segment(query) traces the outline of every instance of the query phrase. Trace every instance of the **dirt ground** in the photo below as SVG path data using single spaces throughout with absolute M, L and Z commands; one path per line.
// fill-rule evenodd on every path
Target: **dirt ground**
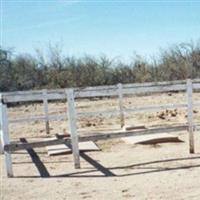
M 37 148 L 28 152 L 24 150 L 13 153 L 12 156 L 14 178 L 7 178 L 5 173 L 4 160 L 4 156 L 0 155 L 1 168 L 0 175 L 1 179 L 0 196 L 0 200 L 9 200 L 28 199 L 33 200 L 38 199 L 42 200 L 47 199 L 75 200 L 84 199 L 105 200 L 128 199 L 145 200 L 170 199 L 174 200 L 189 199 L 199 199 L 200 193 L 200 137 L 199 132 L 195 132 L 195 154 L 189 154 L 188 135 L 187 131 L 175 133 L 184 142 L 176 143 L 163 143 L 151 145 L 132 145 L 124 143 L 121 139 L 115 139 L 96 142 L 102 151 L 95 152 L 87 152 L 81 153 L 81 169 L 74 169 L 73 164 L 73 158 L 71 154 L 55 156 L 49 157 L 45 148 Z M 173 109 L 151 112 L 142 112 L 126 114 L 126 125 L 143 125 L 147 126 L 158 125 L 169 125 L 187 122 L 187 113 L 182 109 Z M 83 117 L 78 119 L 78 130 L 80 135 L 90 134 L 96 131 L 114 130 L 120 129 L 119 116 L 115 114 L 106 117 L 101 115 L 93 117 Z M 124 98 L 125 107 L 136 107 L 148 105 L 156 105 L 168 103 L 185 103 L 186 99 L 185 94 L 180 93 L 168 94 L 157 94 L 149 96 L 130 96 Z M 29 123 L 9 124 L 11 142 L 25 137 L 28 142 L 39 138 L 46 137 L 45 129 L 45 125 L 43 121 Z M 95 99 L 91 100 L 79 100 L 76 102 L 77 112 L 114 109 L 118 107 L 118 103 L 117 99 Z M 43 115 L 43 109 L 41 104 L 32 104 L 9 108 L 9 119 L 16 119 L 33 115 Z M 67 132 L 68 129 L 67 120 L 50 122 L 51 134 Z M 58 113 L 63 114 L 67 111 L 66 103 L 49 103 L 49 113 L 54 114 Z M 195 107 L 194 112 L 195 123 L 200 122 L 200 110 Z M 194 100 L 200 100 L 200 94 L 194 94 Z

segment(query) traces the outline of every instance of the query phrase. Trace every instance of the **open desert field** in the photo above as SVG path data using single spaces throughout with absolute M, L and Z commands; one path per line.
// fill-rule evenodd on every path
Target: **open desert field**
M 161 199 L 182 200 L 198 200 L 200 195 L 200 134 L 196 130 L 195 135 L 195 154 L 189 154 L 188 132 L 181 132 L 175 133 L 182 142 L 175 143 L 139 144 L 127 144 L 123 140 L 119 139 L 104 140 L 96 142 L 101 151 L 85 152 L 81 152 L 81 169 L 74 169 L 73 158 L 71 154 L 60 155 L 56 156 L 48 156 L 46 148 L 39 148 L 33 149 L 28 152 L 24 150 L 15 152 L 12 155 L 13 168 L 14 174 L 14 178 L 7 178 L 4 165 L 4 156 L 0 155 L 1 168 L 0 175 L 1 179 L 0 196 L 0 200 L 37 199 L 42 200 L 46 199 L 73 200 L 85 199 L 88 200 L 116 200 L 120 199 L 153 200 Z M 187 123 L 187 112 L 183 109 L 172 109 L 159 111 L 131 113 L 126 114 L 125 124 L 135 126 L 142 125 L 149 126 L 183 124 Z M 120 129 L 120 123 L 119 116 L 115 114 L 107 116 L 83 117 L 78 119 L 78 134 L 85 135 L 108 130 L 116 130 Z M 124 98 L 124 106 L 133 108 L 146 105 L 154 105 L 174 103 L 186 103 L 186 98 L 185 93 L 165 93 L 146 96 L 129 96 Z M 28 141 L 37 140 L 46 137 L 44 120 L 29 123 L 9 124 L 11 142 L 24 138 Z M 76 101 L 77 112 L 105 110 L 118 107 L 118 100 L 113 98 L 105 98 L 101 99 L 84 99 Z M 9 119 L 16 119 L 33 115 L 43 115 L 43 109 L 42 104 L 29 104 L 9 108 Z M 68 129 L 68 125 L 66 120 L 50 122 L 50 136 L 60 133 L 66 133 Z M 52 114 L 66 114 L 67 106 L 66 102 L 53 102 L 49 104 L 49 112 Z M 194 115 L 195 123 L 200 123 L 200 110 L 194 108 Z M 200 100 L 200 94 L 194 93 L 194 100 Z
M 200 11 L 200 0 L 78 0 L 0 0 L 0 200 L 200 200 Z

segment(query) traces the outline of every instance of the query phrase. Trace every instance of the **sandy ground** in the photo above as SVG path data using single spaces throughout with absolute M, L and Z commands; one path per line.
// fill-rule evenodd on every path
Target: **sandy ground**
M 12 154 L 14 178 L 7 178 L 5 174 L 4 157 L 0 155 L 1 169 L 0 173 L 1 179 L 0 196 L 0 200 L 30 199 L 65 199 L 69 200 L 90 199 L 95 199 L 99 200 L 106 199 L 112 200 L 121 199 L 151 199 L 155 200 L 160 199 L 199 199 L 200 193 L 200 137 L 199 132 L 195 132 L 195 154 L 189 154 L 188 149 L 188 132 L 180 132 L 176 133 L 183 142 L 177 143 L 165 143 L 153 145 L 132 145 L 124 143 L 121 139 L 117 139 L 97 142 L 97 144 L 102 150 L 98 152 L 86 152 L 81 154 L 81 169 L 75 170 L 73 166 L 73 159 L 71 154 L 51 157 L 48 156 L 45 148 L 39 148 L 29 153 L 35 154 L 32 159 L 27 151 L 19 151 Z M 126 115 L 126 125 L 159 125 L 181 123 L 186 123 L 187 119 L 187 113 L 182 109 L 175 110 L 173 109 L 169 111 L 165 110 L 157 112 L 133 113 Z M 114 129 L 120 129 L 119 116 L 115 115 L 105 117 L 100 115 L 95 117 L 81 118 L 77 121 L 80 134 L 88 134 L 95 131 Z M 136 97 L 126 97 L 124 100 L 126 107 L 133 107 L 169 103 L 185 103 L 185 94 L 178 93 L 176 94 L 157 94 L 152 96 Z M 9 125 L 11 141 L 24 137 L 29 141 L 39 137 L 46 137 L 44 122 L 38 121 L 33 123 L 13 124 Z M 77 101 L 76 105 L 78 112 L 113 109 L 118 107 L 118 101 L 114 99 L 86 100 Z M 29 105 L 9 108 L 9 117 L 13 119 L 34 115 L 43 115 L 42 104 L 33 104 Z M 67 122 L 63 121 L 51 122 L 51 135 L 64 132 L 68 129 Z M 66 103 L 50 103 L 49 110 L 51 114 L 62 113 L 66 112 Z M 200 111 L 195 108 L 194 113 L 195 122 L 200 121 Z M 200 100 L 200 94 L 194 94 L 195 100 Z

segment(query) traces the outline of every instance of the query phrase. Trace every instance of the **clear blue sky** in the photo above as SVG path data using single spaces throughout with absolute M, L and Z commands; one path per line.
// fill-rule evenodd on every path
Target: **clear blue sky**
M 191 40 L 196 41 L 200 38 L 200 1 L 141 1 L 97 1 L 93 1 L 47 0 L 1 0 L 1 45 L 7 48 L 14 47 L 16 53 L 33 53 L 35 48 L 41 48 L 45 49 L 49 42 L 54 43 L 62 43 L 64 53 L 71 55 L 81 55 L 85 54 L 98 55 L 103 53 L 111 57 L 120 56 L 127 58 L 131 57 L 135 52 L 145 56 L 155 55 L 160 48 L 165 48 L 175 43 L 186 42 Z

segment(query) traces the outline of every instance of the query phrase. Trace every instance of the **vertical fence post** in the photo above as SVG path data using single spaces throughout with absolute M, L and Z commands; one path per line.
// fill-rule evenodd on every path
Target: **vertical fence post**
M 193 91 L 192 84 L 192 80 L 188 79 L 187 82 L 187 97 L 188 103 L 187 112 L 188 118 L 187 116 L 188 120 L 188 124 L 189 138 L 189 151 L 190 153 L 194 153 L 194 136 L 193 119 L 193 102 L 192 95 Z
M 3 104 L 1 96 L 0 97 L 0 119 L 1 135 L 1 139 L 2 147 L 4 147 L 4 145 L 9 144 L 10 144 L 9 137 L 8 121 L 7 110 L 7 105 L 5 104 Z M 12 165 L 11 153 L 7 151 L 4 151 L 5 159 L 6 172 L 8 177 L 12 177 L 13 176 Z
M 76 169 L 80 168 L 80 163 L 79 148 L 78 139 L 76 123 L 76 115 L 75 106 L 74 97 L 74 93 L 73 89 L 66 89 L 67 98 L 68 106 L 68 118 L 70 134 L 71 137 L 72 151 L 74 159 L 74 165 Z
M 2 134 L 3 134 L 2 127 L 2 122 L 1 117 L 2 113 L 1 115 L 2 111 L 0 110 L 0 154 L 3 154 L 4 150 L 3 149 L 3 144 L 2 137 L 3 139 Z M 0 108 L 1 110 L 2 104 L 2 94 L 0 94 Z
M 117 86 L 118 86 L 119 101 L 119 105 L 120 117 L 120 121 L 121 129 L 125 124 L 125 122 L 123 108 L 123 93 L 122 88 L 123 90 L 122 85 L 120 82 Z
M 3 145 L 1 139 L 2 135 L 1 137 L 2 133 L 1 126 L 0 128 L 0 154 L 3 154 Z
M 45 88 L 43 91 L 43 103 L 44 107 L 45 119 L 46 133 L 47 134 L 51 133 L 50 132 L 49 122 L 48 111 L 48 104 L 47 91 Z

